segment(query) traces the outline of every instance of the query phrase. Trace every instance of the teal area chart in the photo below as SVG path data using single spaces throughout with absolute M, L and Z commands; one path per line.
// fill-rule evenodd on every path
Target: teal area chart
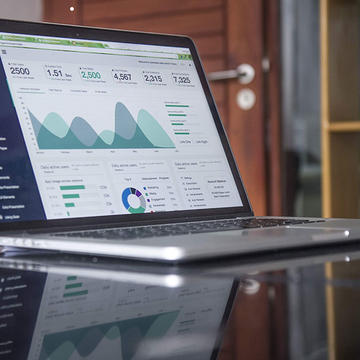
M 60 360 L 85 359 L 89 358 L 94 359 L 104 359 L 108 360 L 115 359 L 131 360 L 135 357 L 142 344 L 147 341 L 157 341 L 161 342 L 161 338 L 165 336 L 167 332 L 178 316 L 179 311 L 174 311 L 166 313 L 102 324 L 56 333 L 46 335 L 44 338 L 40 355 L 39 360 Z
M 57 112 L 49 112 L 42 123 L 28 108 L 29 116 L 33 127 L 39 149 L 42 150 L 59 149 L 63 150 L 80 149 L 128 149 L 175 148 L 174 143 L 159 123 L 147 110 L 141 109 L 138 113 L 136 121 L 125 105 L 117 101 L 115 108 L 113 129 L 105 129 L 98 134 L 88 122 L 81 117 L 77 116 L 73 118 L 69 126 L 65 120 Z M 101 117 L 96 121 L 101 122 Z

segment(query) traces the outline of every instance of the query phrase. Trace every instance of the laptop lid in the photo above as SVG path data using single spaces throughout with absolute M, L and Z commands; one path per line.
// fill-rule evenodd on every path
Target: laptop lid
M 145 221 L 155 221 L 235 214 L 252 215 L 251 209 L 195 47 L 192 41 L 186 37 L 58 25 L 0 20 L 0 229 L 27 229 L 36 227 L 114 224 Z

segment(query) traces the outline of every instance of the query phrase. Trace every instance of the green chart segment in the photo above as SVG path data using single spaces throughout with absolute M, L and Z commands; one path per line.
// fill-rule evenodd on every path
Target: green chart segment
M 67 331 L 45 335 L 43 342 L 39 360 L 67 360 L 71 358 L 95 358 L 96 351 L 102 341 L 106 341 L 108 345 L 115 343 L 121 348 L 121 354 L 114 354 L 114 358 L 121 358 L 125 360 L 131 360 L 136 357 L 136 354 L 142 343 L 146 341 L 155 341 L 160 342 L 175 321 L 179 313 L 178 311 L 174 311 L 165 313 L 103 324 Z
M 98 134 L 85 119 L 78 116 L 73 118 L 69 127 L 61 116 L 54 112 L 48 113 L 42 124 L 29 109 L 28 111 L 29 115 L 34 131 L 39 149 L 43 150 L 56 149 L 66 150 L 77 149 L 124 149 L 147 148 L 175 148 L 174 143 L 159 123 L 147 110 L 141 109 L 138 113 L 137 122 L 123 103 L 117 102 L 115 108 L 115 112 L 114 116 L 115 122 L 113 130 L 107 129 Z M 102 121 L 101 118 L 97 121 Z

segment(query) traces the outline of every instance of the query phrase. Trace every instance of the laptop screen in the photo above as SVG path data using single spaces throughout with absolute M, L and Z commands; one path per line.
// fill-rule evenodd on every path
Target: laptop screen
M 1 222 L 73 218 L 239 207 L 243 204 L 189 48 L 143 44 L 0 32 L 0 174 Z

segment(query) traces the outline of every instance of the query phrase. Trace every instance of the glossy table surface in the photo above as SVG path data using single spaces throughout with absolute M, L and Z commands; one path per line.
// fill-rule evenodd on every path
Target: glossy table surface
M 360 359 L 360 246 L 353 246 L 277 253 L 247 257 L 225 259 L 175 266 L 100 258 L 38 253 L 8 253 L 0 257 L 0 359 L 99 359 L 103 360 L 124 359 Z

